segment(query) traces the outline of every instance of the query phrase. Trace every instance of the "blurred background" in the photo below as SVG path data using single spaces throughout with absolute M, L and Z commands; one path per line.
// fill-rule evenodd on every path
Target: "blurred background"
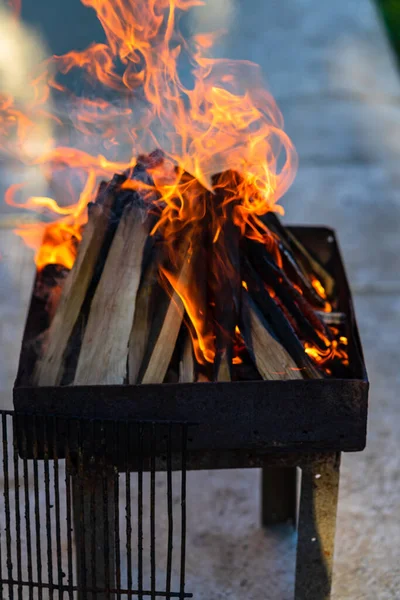
M 400 79 L 400 2 L 394 0 L 338 0 L 329 3 L 316 0 L 208 0 L 205 7 L 197 9 L 189 26 L 196 31 L 228 29 L 218 46 L 218 54 L 260 63 L 267 83 L 283 114 L 286 128 L 299 153 L 299 171 L 294 184 L 282 201 L 286 222 L 328 225 L 336 229 L 353 292 L 371 385 L 368 448 L 361 454 L 345 454 L 343 462 L 336 543 L 333 600 L 394 600 L 400 598 L 400 463 L 399 452 L 400 404 L 397 397 L 400 384 Z M 267 535 L 259 527 L 259 472 L 190 473 L 188 561 L 188 588 L 201 600 L 248 598 L 254 600 L 290 600 L 294 574 L 295 536 L 283 529 Z M 22 18 L 27 27 L 23 42 L 8 45 L 0 34 L 0 83 L 20 59 L 25 69 L 48 53 L 60 54 L 103 39 L 102 29 L 93 12 L 76 0 L 27 0 L 22 3 Z M 34 269 L 32 253 L 12 231 L 19 217 L 0 202 L 0 407 L 12 406 L 12 388 Z M 18 176 L 11 161 L 0 159 L 0 193 Z

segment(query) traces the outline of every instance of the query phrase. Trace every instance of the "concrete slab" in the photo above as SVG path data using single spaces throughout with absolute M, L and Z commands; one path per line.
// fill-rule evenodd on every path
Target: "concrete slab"
M 286 218 L 288 222 L 319 224 L 327 225 L 336 229 L 352 288 L 356 291 L 371 289 L 400 291 L 398 276 L 400 265 L 400 239 L 398 234 L 400 225 L 400 189 L 383 165 L 375 164 L 360 164 L 356 166 L 340 165 L 308 166 L 300 167 L 297 178 L 282 203 L 286 209 Z

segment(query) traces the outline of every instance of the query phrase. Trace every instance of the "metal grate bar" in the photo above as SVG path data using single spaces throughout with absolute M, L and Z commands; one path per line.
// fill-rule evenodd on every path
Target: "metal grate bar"
M 170 598 L 171 588 L 172 563 L 173 541 L 173 508 L 172 485 L 172 446 L 171 442 L 172 438 L 172 425 L 170 424 L 168 433 L 167 452 L 167 500 L 168 522 L 168 541 L 167 560 L 166 583 L 167 598 Z
M 139 460 L 138 471 L 138 594 L 139 600 L 143 600 L 143 424 L 139 424 L 138 429 L 138 456 Z
M 76 528 L 76 535 L 78 539 L 78 580 L 82 589 L 81 596 L 82 600 L 87 600 L 86 559 L 87 554 L 86 547 L 86 533 L 84 509 L 85 504 L 84 491 L 84 472 L 83 455 L 82 438 L 81 423 L 79 420 L 77 424 L 78 450 L 78 476 L 76 479 L 78 483 L 78 490 L 75 490 L 79 496 L 77 514 L 75 518 Z
M 132 564 L 132 524 L 131 520 L 132 516 L 131 505 L 131 482 L 129 466 L 129 461 L 131 446 L 131 439 L 129 435 L 129 426 L 127 422 L 125 426 L 125 431 L 127 442 L 125 456 L 125 484 L 126 528 L 126 541 L 127 563 L 127 577 L 128 589 L 131 590 L 133 585 Z M 127 598 L 131 599 L 133 594 L 130 592 Z M 139 436 L 137 436 L 138 440 Z
M 11 549 L 11 526 L 10 503 L 9 474 L 8 442 L 7 416 L 3 413 L 2 418 L 3 451 L 3 466 L 4 488 L 5 519 L 6 523 L 6 537 L 7 559 L 8 580 L 12 580 L 13 576 L 13 569 Z M 9 596 L 10 600 L 14 599 L 13 587 L 9 585 Z
M 90 521 L 91 535 L 90 533 L 91 541 L 91 585 L 94 590 L 96 587 L 97 557 L 96 540 L 96 525 L 97 527 L 96 516 L 97 513 L 96 508 L 96 488 L 94 484 L 92 486 L 90 497 Z M 91 432 L 91 439 L 94 444 L 96 430 L 95 429 L 95 424 L 94 421 L 91 425 L 90 434 Z M 92 594 L 92 600 L 95 600 L 95 596 L 96 595 Z
M 27 558 L 28 583 L 29 589 L 29 600 L 33 600 L 33 576 L 32 553 L 31 528 L 30 513 L 29 477 L 28 462 L 26 458 L 27 452 L 27 439 L 25 426 L 22 429 L 22 449 L 24 458 L 23 459 L 24 496 L 25 506 L 25 530 L 26 536 Z
M 114 525 L 115 549 L 116 584 L 117 590 L 117 600 L 121 600 L 121 595 L 120 591 L 121 585 L 121 559 L 120 536 L 120 532 L 119 521 L 120 517 L 119 504 L 119 475 L 118 470 L 114 465 L 114 508 L 115 512 Z M 120 424 L 115 422 L 114 433 L 114 449 L 116 454 L 118 451 L 118 444 L 120 429 Z
M 186 549 L 186 462 L 187 440 L 187 425 L 185 424 L 182 428 L 182 448 L 181 487 L 181 559 L 181 566 L 180 589 L 180 596 L 183 600 L 185 596 L 184 592 L 185 588 L 185 571 Z
M 54 600 L 53 587 L 53 563 L 52 540 L 52 531 L 50 511 L 51 510 L 50 491 L 50 481 L 49 458 L 49 454 L 47 436 L 47 431 L 46 422 L 43 421 L 41 424 L 43 428 L 44 452 L 44 472 L 45 494 L 46 531 L 47 543 L 47 556 L 48 578 L 50 594 L 49 600 Z
M 104 545 L 105 567 L 105 580 L 106 596 L 107 600 L 110 600 L 110 589 L 111 585 L 110 576 L 110 551 L 109 528 L 109 500 L 108 496 L 109 492 L 109 477 L 104 463 L 104 459 L 102 459 L 103 469 L 103 479 L 102 483 L 103 499 L 104 536 Z M 106 445 L 105 430 L 102 426 L 102 439 L 101 444 L 103 453 L 105 453 Z
M 71 586 L 58 586 L 56 583 L 51 586 L 47 583 L 39 584 L 35 582 L 31 584 L 26 581 L 10 580 L 7 578 L 0 580 L 1 585 L 5 584 L 10 585 L 15 587 L 20 585 L 36 589 L 57 591 L 60 590 L 62 594 L 71 590 L 74 592 L 79 592 L 83 589 L 76 585 Z M 120 593 L 122 595 L 127 596 L 132 595 L 137 596 L 139 592 L 133 588 L 129 590 L 125 588 L 118 589 L 116 588 L 110 588 L 109 592 L 112 594 Z M 86 591 L 95 594 L 104 593 L 104 589 L 88 587 Z M 167 598 L 168 596 L 166 591 L 156 591 L 156 597 Z M 180 599 L 182 597 L 180 592 L 171 592 L 169 598 L 176 598 Z M 142 595 L 147 597 L 152 595 L 152 590 L 143 590 Z M 193 594 L 189 593 L 185 593 L 183 598 L 193 598 Z
M 35 511 L 36 545 L 36 557 L 37 577 L 39 586 L 38 587 L 38 596 L 39 600 L 43 600 L 42 589 L 42 569 L 41 546 L 41 536 L 40 513 L 39 487 L 38 462 L 37 455 L 38 457 L 37 417 L 33 415 L 33 461 L 34 483 L 34 505 Z
M 69 471 L 69 467 L 71 464 L 71 459 L 68 441 L 69 440 L 71 429 L 69 420 L 66 424 L 67 435 L 64 449 L 65 451 L 66 462 L 65 475 L 66 499 L 66 504 L 67 542 L 67 553 L 68 575 L 69 586 L 68 589 L 69 600 L 73 600 L 73 563 L 72 524 L 72 504 L 71 497 L 72 493 L 71 486 L 71 479 Z
M 17 415 L 9 411 L 0 411 L 0 442 L 3 488 L 0 492 L 0 598 L 20 600 L 104 600 L 175 598 L 192 598 L 191 594 L 185 592 L 186 481 L 186 456 L 187 424 L 173 422 L 128 422 L 79 419 L 63 419 L 55 416 Z M 158 565 L 161 534 L 165 538 L 165 566 Z M 180 516 L 181 527 L 174 542 L 174 510 Z M 165 589 L 159 582 L 160 569 L 165 569 Z M 166 523 L 157 534 L 158 520 L 164 514 Z M 180 466 L 181 475 L 173 476 L 172 466 Z M 173 546 L 181 547 L 174 563 Z M 133 535 L 137 536 L 137 553 L 132 545 Z M 158 464 L 165 473 L 157 473 Z M 180 504 L 173 501 L 180 494 Z
M 57 445 L 58 436 L 57 435 L 57 421 L 55 417 L 52 420 L 53 444 L 54 451 L 53 458 L 54 489 L 55 505 L 55 516 L 56 538 L 57 568 L 57 576 L 59 592 L 58 599 L 63 600 L 63 593 L 61 589 L 62 585 L 63 572 L 62 568 L 61 539 L 61 522 L 60 499 L 59 472 L 58 454 Z
M 155 600 L 156 580 L 156 564 L 155 541 L 155 493 L 156 495 L 155 486 L 155 425 L 153 424 L 151 428 L 151 479 L 150 502 L 150 551 L 151 573 L 151 582 L 152 600 Z
M 20 488 L 19 463 L 17 449 L 17 443 L 15 422 L 13 419 L 13 452 L 14 474 L 15 511 L 15 523 L 16 541 L 17 563 L 17 577 L 20 582 L 22 578 L 22 567 L 21 544 L 21 523 L 20 500 Z M 18 600 L 22 600 L 22 586 L 18 585 Z

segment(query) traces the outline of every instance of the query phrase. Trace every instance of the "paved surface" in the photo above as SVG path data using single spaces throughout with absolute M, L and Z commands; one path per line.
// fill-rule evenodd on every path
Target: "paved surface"
M 399 447 L 400 405 L 398 401 L 400 352 L 399 347 L 400 305 L 400 174 L 400 81 L 376 12 L 369 0 L 338 0 L 329 3 L 316 0 L 286 0 L 262 2 L 258 0 L 211 0 L 208 12 L 199 15 L 199 23 L 212 27 L 230 21 L 232 30 L 224 46 L 224 53 L 236 58 L 247 58 L 260 63 L 284 115 L 287 128 L 300 154 L 300 171 L 284 202 L 289 222 L 325 224 L 336 227 L 352 284 L 371 384 L 371 399 L 368 448 L 363 454 L 344 455 L 342 473 L 335 559 L 333 600 L 393 600 L 400 597 L 400 569 L 398 555 L 400 544 L 400 480 Z M 188 565 L 188 588 L 199 599 L 290 600 L 293 583 L 294 537 L 283 530 L 266 535 L 259 528 L 258 471 L 190 474 Z M 0 403 L 9 406 L 20 341 L 32 273 L 29 255 L 9 231 L 0 230 L 0 353 Z M 35 18 L 38 23 L 50 3 L 35 3 Z M 53 35 L 50 44 L 67 39 Z M 88 35 L 79 20 L 78 33 Z

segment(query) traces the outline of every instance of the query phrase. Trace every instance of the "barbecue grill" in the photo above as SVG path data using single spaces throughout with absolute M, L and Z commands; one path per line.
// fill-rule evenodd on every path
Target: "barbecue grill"
M 23 341 L 18 377 L 14 389 L 14 413 L 3 412 L 4 522 L 1 527 L 0 579 L 3 597 L 101 599 L 134 598 L 191 598 L 185 587 L 186 525 L 186 470 L 191 469 L 262 468 L 262 521 L 264 526 L 289 520 L 297 521 L 298 537 L 295 599 L 329 599 L 330 593 L 341 451 L 362 451 L 366 438 L 368 383 L 350 292 L 333 230 L 320 227 L 292 227 L 292 231 L 334 276 L 338 292 L 338 309 L 345 314 L 350 366 L 348 379 L 318 379 L 145 385 L 38 387 L 31 386 L 32 355 Z M 165 509 L 168 514 L 168 557 L 163 582 L 160 588 L 155 539 L 156 520 L 155 472 L 165 472 Z M 30 338 L 30 329 L 41 321 L 33 298 L 23 340 Z M 150 535 L 147 540 L 143 524 L 145 507 L 149 505 Z M 171 504 L 178 475 L 179 517 Z M 143 485 L 144 474 L 149 473 L 149 503 L 145 501 Z M 40 545 L 40 529 L 46 527 L 46 553 Z M 126 555 L 126 578 L 122 578 L 121 547 Z M 302 473 L 299 500 L 296 483 L 298 466 Z M 134 506 L 131 472 L 137 474 Z M 125 522 L 121 520 L 121 496 L 124 500 Z M 28 491 L 32 482 L 34 491 L 33 505 Z M 145 561 L 144 547 L 149 546 L 149 561 Z M 137 537 L 134 558 L 133 531 Z M 178 555 L 179 568 L 172 569 Z

